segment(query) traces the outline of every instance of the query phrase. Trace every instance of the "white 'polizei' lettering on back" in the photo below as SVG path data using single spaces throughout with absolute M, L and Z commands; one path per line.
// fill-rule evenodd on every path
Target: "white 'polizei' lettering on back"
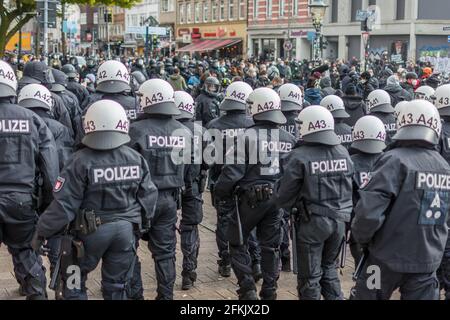
M 438 173 L 430 173 L 418 172 L 416 176 L 416 188 L 419 189 L 450 190 L 450 175 Z
M 29 120 L 13 119 L 0 119 L 0 133 L 30 133 L 30 129 Z
M 150 148 L 157 147 L 161 147 L 180 148 L 184 148 L 186 144 L 185 137 L 181 136 L 153 136 L 149 135 L 148 138 L 148 145 Z
M 341 143 L 350 143 L 354 140 L 352 140 L 352 135 L 350 134 L 346 134 L 342 135 L 338 135 L 338 139 L 339 139 Z
M 348 170 L 348 166 L 347 159 L 334 159 L 332 160 L 310 161 L 310 166 L 312 174 L 321 173 L 343 172 L 347 172 Z
M 103 183 L 125 181 L 136 180 L 140 179 L 140 167 L 136 165 L 137 166 L 121 166 L 101 168 L 94 168 L 93 173 L 94 183 Z
M 291 151 L 292 149 L 292 144 L 288 142 L 276 141 L 261 141 L 261 143 L 262 151 L 279 152 L 283 153 L 287 153 Z

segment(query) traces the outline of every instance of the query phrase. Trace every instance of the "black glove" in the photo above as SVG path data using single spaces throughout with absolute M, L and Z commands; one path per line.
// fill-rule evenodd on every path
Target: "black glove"
M 48 248 L 44 247 L 45 242 L 45 238 L 38 235 L 37 231 L 36 231 L 33 236 L 31 243 L 31 247 L 40 255 L 44 255 L 49 251 Z
M 205 191 L 207 179 L 207 171 L 205 170 L 201 170 L 199 182 L 199 193 L 203 193 Z

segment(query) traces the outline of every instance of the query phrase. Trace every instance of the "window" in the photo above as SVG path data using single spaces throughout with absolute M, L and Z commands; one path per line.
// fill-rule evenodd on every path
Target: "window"
M 266 0 L 266 15 L 267 17 L 271 17 L 272 15 L 272 0 Z
M 293 12 L 292 16 L 297 16 L 298 14 L 298 0 L 291 0 L 293 1 L 292 8 L 292 14 Z
M 229 0 L 229 4 L 228 17 L 229 20 L 233 20 L 235 16 L 234 9 L 234 0 Z
M 206 0 L 203 6 L 203 22 L 208 22 L 209 16 L 209 2 L 207 1 Z
M 338 0 L 333 0 L 331 4 L 331 23 L 334 23 L 338 22 Z
M 187 23 L 191 23 L 192 22 L 192 18 L 191 3 L 188 2 L 186 5 L 186 16 L 187 14 L 186 21 Z
M 183 4 L 179 4 L 179 20 L 180 24 L 183 24 L 185 21 L 185 5 Z
M 202 10 L 201 5 L 203 5 L 199 2 L 198 2 L 196 3 L 195 4 L 195 23 L 199 23 L 201 19 L 200 17 L 201 17 Z
M 362 0 L 351 0 L 351 21 L 354 22 L 356 21 L 356 15 L 357 11 L 362 9 Z
M 279 0 L 279 16 L 282 17 L 284 16 L 285 10 L 285 0 Z
M 258 4 L 258 0 L 253 0 L 253 17 L 256 18 L 258 17 L 258 12 L 259 8 Z
M 224 20 L 225 18 L 225 2 L 226 1 L 222 0 L 220 2 L 220 20 Z
M 241 19 L 245 19 L 246 17 L 246 1 L 244 0 L 240 0 L 239 3 L 239 18 Z
M 172 12 L 174 7 L 174 0 L 162 0 L 161 3 L 161 12 Z
M 138 23 L 138 15 L 134 14 L 132 16 L 132 26 L 136 26 L 140 25 Z
M 374 0 L 369 0 L 368 5 L 369 6 L 376 5 L 376 2 L 378 1 Z
M 218 9 L 217 2 L 214 0 L 212 0 L 212 20 L 213 22 L 217 20 Z
M 397 0 L 396 13 L 396 20 L 404 20 L 405 18 L 405 0 Z

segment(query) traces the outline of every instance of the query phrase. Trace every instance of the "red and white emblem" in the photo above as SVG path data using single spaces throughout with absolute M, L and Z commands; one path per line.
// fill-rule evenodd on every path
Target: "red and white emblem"
M 65 182 L 65 178 L 59 177 L 58 177 L 54 186 L 54 190 L 52 191 L 57 192 L 59 192 L 62 188 Z

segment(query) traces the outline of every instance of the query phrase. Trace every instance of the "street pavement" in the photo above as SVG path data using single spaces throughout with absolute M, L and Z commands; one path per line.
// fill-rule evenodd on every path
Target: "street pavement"
M 218 258 L 214 232 L 216 221 L 215 209 L 210 205 L 210 193 L 204 193 L 204 218 L 199 230 L 201 242 L 197 273 L 198 277 L 195 287 L 187 291 L 181 290 L 181 270 L 182 254 L 180 248 L 180 241 L 178 236 L 176 261 L 177 269 L 177 276 L 174 293 L 174 298 L 180 300 L 237 300 L 237 282 L 234 274 L 229 278 L 221 278 L 217 271 L 217 262 Z M 11 258 L 3 244 L 0 249 L 0 299 L 15 300 L 25 299 L 19 295 L 17 280 L 15 280 Z M 154 299 L 156 295 L 156 281 L 153 261 L 146 242 L 140 242 L 139 255 L 141 260 L 145 299 Z M 296 276 L 292 273 L 282 272 L 278 283 L 278 299 L 289 300 L 297 299 L 296 282 Z M 102 299 L 100 283 L 101 281 L 100 264 L 95 271 L 89 275 L 87 283 L 89 299 Z M 342 289 L 347 299 L 353 283 L 351 277 L 354 267 L 353 258 L 348 254 L 345 268 L 340 273 Z M 48 259 L 44 257 L 45 265 L 47 269 L 47 279 L 49 279 L 49 268 Z M 48 289 L 49 298 L 53 299 L 54 295 L 52 290 Z M 262 279 L 257 286 L 261 285 Z

